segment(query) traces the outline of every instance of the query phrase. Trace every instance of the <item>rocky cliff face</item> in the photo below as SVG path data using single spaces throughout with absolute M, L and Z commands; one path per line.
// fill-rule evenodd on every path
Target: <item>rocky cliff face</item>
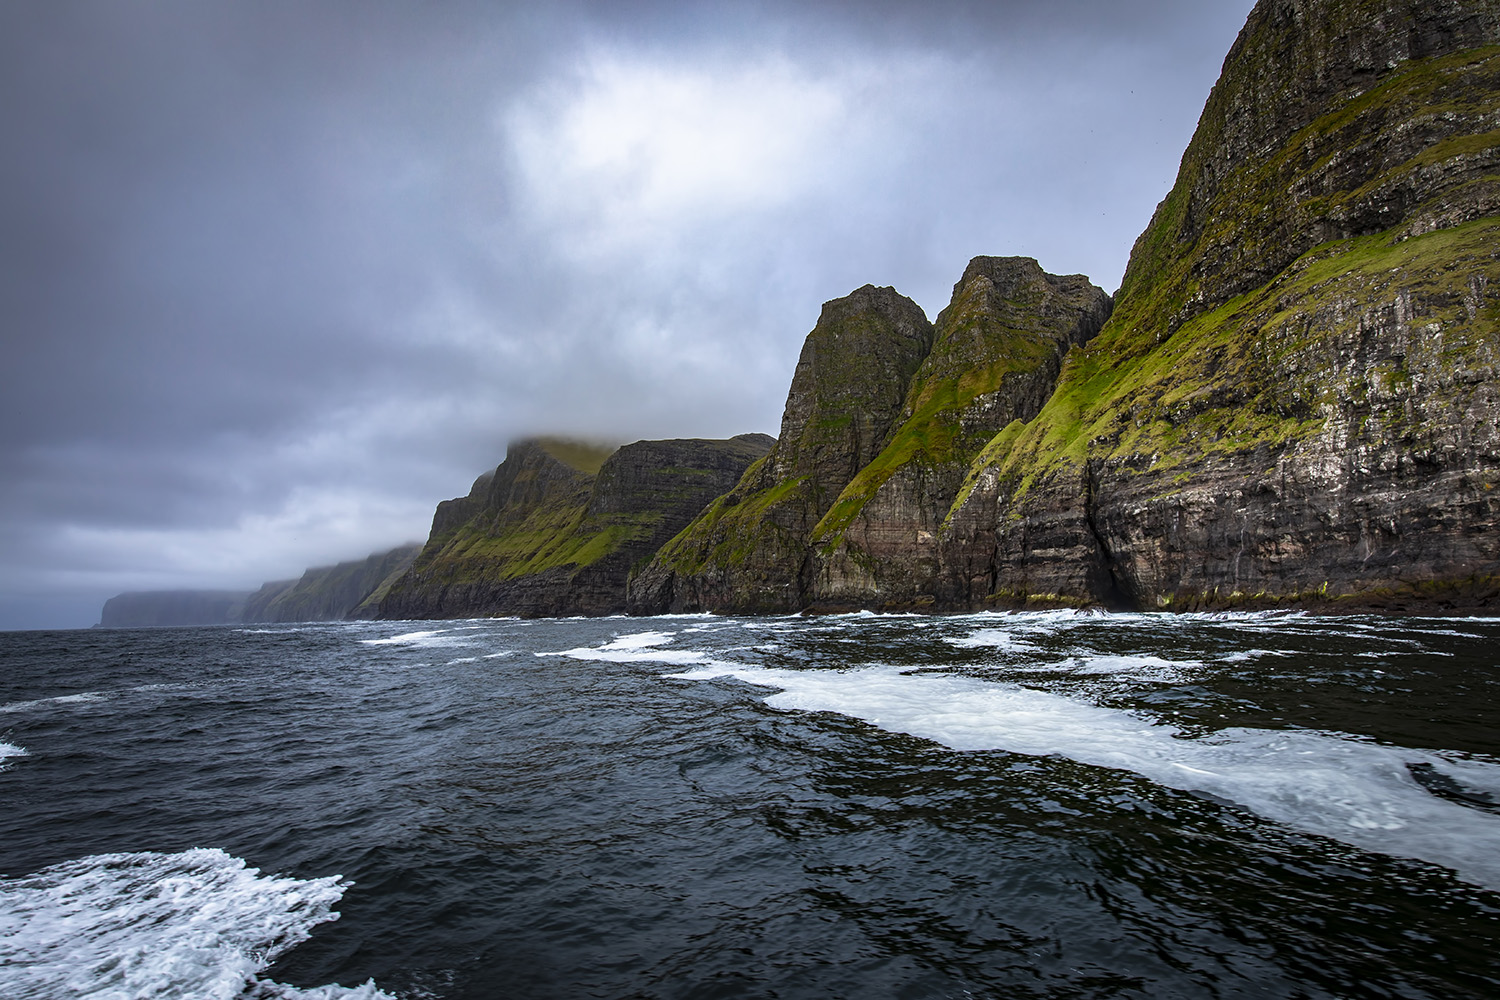
M 1053 278 L 1028 261 L 976 259 L 930 335 L 912 305 L 888 290 L 865 289 L 828 307 L 803 350 L 776 450 L 645 567 L 632 584 L 632 608 L 756 611 L 849 606 L 951 608 L 1107 605 L 1148 609 L 1262 606 L 1486 608 L 1500 591 L 1500 380 L 1500 0 L 1261 0 L 1229 54 L 1171 191 L 1136 244 L 1115 305 L 1081 278 Z M 851 343 L 872 363 L 851 364 L 835 352 Z
M 805 607 L 813 569 L 812 532 L 853 478 L 878 455 L 901 415 L 908 388 L 932 345 L 933 329 L 920 307 L 894 290 L 867 285 L 846 297 L 825 303 L 819 321 L 806 339 L 794 373 L 778 439 L 768 455 L 751 467 L 733 491 L 717 500 L 684 533 L 665 546 L 631 584 L 630 608 L 639 614 L 685 608 L 708 608 L 750 611 L 788 611 Z
M 1112 299 L 1082 276 L 1051 276 L 1029 258 L 977 258 L 972 260 L 935 325 L 934 345 L 911 381 L 899 420 L 891 429 L 879 454 L 856 474 L 812 532 L 815 569 L 809 596 L 813 607 L 920 607 L 935 604 L 940 551 L 937 539 L 970 462 L 998 431 L 1015 421 L 1031 420 L 1051 396 L 1066 352 L 1091 340 L 1110 315 Z
M 393 581 L 406 572 L 422 546 L 411 544 L 358 560 L 307 570 L 301 578 L 267 583 L 255 592 L 205 591 L 166 591 L 125 593 L 109 599 L 104 605 L 100 625 L 106 627 L 173 626 L 342 620 L 374 617 L 378 604 Z
M 890 289 L 865 288 L 828 304 L 805 344 L 789 393 L 781 438 L 770 458 L 637 576 L 632 585 L 632 607 L 640 612 L 705 608 L 746 611 L 789 610 L 818 607 L 929 605 L 938 568 L 936 536 L 971 459 L 1001 426 L 1036 414 L 1050 394 L 1066 351 L 1094 336 L 1110 312 L 1110 298 L 1081 276 L 1050 276 L 1028 257 L 973 259 L 934 328 L 916 305 Z
M 380 602 L 393 582 L 408 570 L 421 548 L 420 544 L 410 544 L 360 560 L 308 569 L 300 579 L 267 583 L 245 601 L 240 620 L 247 623 L 330 621 L 374 618 Z
M 1500 261 L 1500 3 L 1262 0 L 1230 53 L 1172 189 L 1134 249 L 1114 316 L 1099 337 L 1067 360 L 1057 391 L 1033 421 L 1003 430 L 975 463 L 943 530 L 938 600 L 946 606 L 1119 604 L 1153 609 L 1276 605 L 1410 608 L 1487 607 L 1500 581 L 1495 482 L 1500 479 L 1500 303 L 1494 292 Z
M 766 435 L 744 435 L 724 441 L 695 440 L 645 441 L 614 449 L 540 438 L 512 444 L 498 469 L 479 478 L 468 496 L 438 505 L 430 538 L 409 572 L 393 584 L 379 607 L 380 618 L 447 618 L 490 615 L 528 616 L 617 613 L 624 611 L 626 580 L 632 567 L 686 525 L 710 500 L 731 488 L 751 463 L 765 454 L 773 441 Z

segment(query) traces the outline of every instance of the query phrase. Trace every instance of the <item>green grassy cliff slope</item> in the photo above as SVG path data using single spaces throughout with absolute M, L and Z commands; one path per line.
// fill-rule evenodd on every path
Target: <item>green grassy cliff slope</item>
M 773 443 L 765 435 L 745 435 L 724 441 L 686 440 L 640 442 L 617 448 L 538 438 L 512 444 L 501 466 L 477 480 L 469 496 L 439 504 L 429 540 L 409 572 L 392 584 L 379 607 L 380 618 L 446 618 L 491 615 L 607 614 L 625 610 L 625 584 L 631 569 L 690 521 L 708 502 L 728 489 Z
M 251 623 L 318 621 L 373 618 L 376 607 L 390 585 L 410 567 L 421 547 L 415 543 L 333 566 L 311 568 L 298 580 L 267 583 L 246 601 L 240 620 Z
M 939 598 L 961 606 L 1114 603 L 1145 607 L 1221 607 L 1285 603 L 1407 607 L 1482 605 L 1490 599 L 1499 569 L 1493 484 L 1500 469 L 1496 372 L 1500 263 L 1500 7 L 1492 0 L 1418 4 L 1266 0 L 1257 6 L 1228 58 L 1171 191 L 1135 247 L 1111 322 L 1094 341 L 1068 358 L 1057 391 L 1034 420 L 1002 430 L 973 464 L 944 529 L 946 578 Z
M 893 289 L 867 286 L 824 305 L 818 323 L 806 338 L 792 381 L 776 446 L 749 470 L 731 492 L 715 500 L 683 533 L 666 544 L 630 584 L 630 608 L 638 614 L 701 607 L 750 611 L 792 611 L 805 605 L 812 566 L 811 533 L 852 479 L 876 457 L 901 414 L 910 383 L 932 346 L 933 328 L 920 308 Z

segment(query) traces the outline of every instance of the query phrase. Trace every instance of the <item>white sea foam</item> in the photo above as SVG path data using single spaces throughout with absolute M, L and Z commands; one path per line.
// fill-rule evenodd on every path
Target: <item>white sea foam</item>
M 1036 648 L 1033 644 L 1017 637 L 1012 631 L 1004 629 L 987 628 L 978 630 L 967 636 L 944 639 L 947 644 L 960 648 L 994 648 L 1007 651 L 1031 649 Z
M 1226 663 L 1241 663 L 1268 657 L 1284 657 L 1293 655 L 1284 651 L 1257 649 L 1238 651 L 1221 657 L 1220 661 Z
M 1481 633 L 1442 628 L 1429 628 L 1422 628 L 1422 636 L 1448 636 L 1471 639 L 1484 639 L 1488 637 Z M 1492 622 L 1493 618 L 1487 620 Z
M 56 706 L 64 706 L 85 705 L 105 701 L 111 696 L 104 692 L 85 692 L 76 694 L 9 703 L 0 706 L 0 713 L 20 713 L 36 711 Z
M 9 766 L 6 762 L 9 758 L 28 756 L 28 752 L 23 748 L 17 745 L 6 742 L 0 742 L 0 771 Z
M 284 952 L 307 938 L 313 926 L 339 917 L 332 908 L 345 888 L 338 875 L 306 880 L 266 875 L 218 849 L 196 849 L 174 854 L 143 853 L 97 855 L 55 866 L 24 878 L 0 880 L 0 995 L 12 1000 L 51 1000 L 65 996 L 104 1000 L 231 1000 L 238 997 L 391 999 L 370 982 L 355 988 L 328 986 L 305 990 L 259 979 L 259 974 Z
M 645 648 L 663 645 L 671 642 L 675 639 L 676 632 L 649 631 L 618 636 L 599 648 L 605 650 L 625 650 Z
M 1203 668 L 1203 662 L 1194 660 L 1172 660 L 1150 655 L 1115 655 L 1078 652 L 1067 660 L 1025 664 L 1028 669 L 1075 673 L 1089 675 L 1125 675 L 1144 680 L 1177 680 L 1185 671 Z M 1020 623 L 1019 629 L 982 628 L 966 636 L 945 638 L 944 642 L 955 647 L 970 649 L 993 649 L 1006 653 L 1031 653 L 1040 649 L 1037 645 L 1017 635 L 1018 630 L 1032 633 L 1049 628 L 1051 622 Z
M 1204 664 L 1200 661 L 1176 661 L 1149 655 L 1084 655 L 1077 658 L 1074 673 L 1089 675 L 1123 675 L 1134 679 L 1154 681 L 1180 681 L 1187 672 L 1203 668 Z
M 453 635 L 453 629 L 416 631 L 383 638 L 358 640 L 361 644 L 374 646 L 395 645 L 420 648 L 459 645 L 468 637 Z
M 1450 761 L 1429 752 L 1381 746 L 1332 734 L 1235 728 L 1197 739 L 1183 738 L 1177 729 L 1138 715 L 1047 692 L 949 674 L 904 672 L 891 666 L 845 671 L 775 669 L 713 665 L 668 676 L 698 681 L 723 676 L 781 689 L 766 700 L 773 708 L 841 713 L 889 730 L 925 738 L 959 750 L 995 749 L 1030 755 L 1061 755 L 1086 764 L 1132 771 L 1165 786 L 1210 794 L 1295 829 L 1336 839 L 1370 851 L 1425 860 L 1452 868 L 1468 881 L 1500 889 L 1500 818 L 1433 796 L 1409 774 L 1407 763 L 1426 763 L 1474 788 L 1500 790 L 1500 764 L 1474 761 Z
M 666 649 L 658 648 L 674 641 L 676 632 L 648 631 L 616 637 L 601 646 L 581 647 L 555 652 L 536 652 L 537 657 L 566 657 L 579 660 L 627 663 L 658 663 L 686 665 L 720 666 L 731 669 L 738 665 L 714 660 L 702 652 L 688 649 Z

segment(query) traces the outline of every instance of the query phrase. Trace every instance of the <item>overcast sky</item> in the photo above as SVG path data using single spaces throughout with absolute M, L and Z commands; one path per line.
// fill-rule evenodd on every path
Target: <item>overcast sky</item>
M 425 537 L 434 507 L 501 460 L 508 439 L 542 431 L 613 440 L 776 431 L 796 355 L 823 302 L 867 283 L 893 285 L 935 317 L 971 256 L 1021 254 L 1115 290 L 1132 244 L 1164 193 L 1251 0 L 697 3 L 49 2 L 0 5 L 0 337 L 0 628 L 87 627 L 109 595 L 137 589 L 242 588 Z

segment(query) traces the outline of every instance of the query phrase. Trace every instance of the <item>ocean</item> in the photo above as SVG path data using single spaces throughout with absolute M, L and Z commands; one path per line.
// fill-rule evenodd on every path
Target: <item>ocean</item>
M 856 998 L 1495 998 L 1500 983 L 1500 620 L 1282 614 L 1092 614 L 1069 612 L 937 616 L 709 617 L 393 622 L 0 633 L 0 998 L 38 998 Z

